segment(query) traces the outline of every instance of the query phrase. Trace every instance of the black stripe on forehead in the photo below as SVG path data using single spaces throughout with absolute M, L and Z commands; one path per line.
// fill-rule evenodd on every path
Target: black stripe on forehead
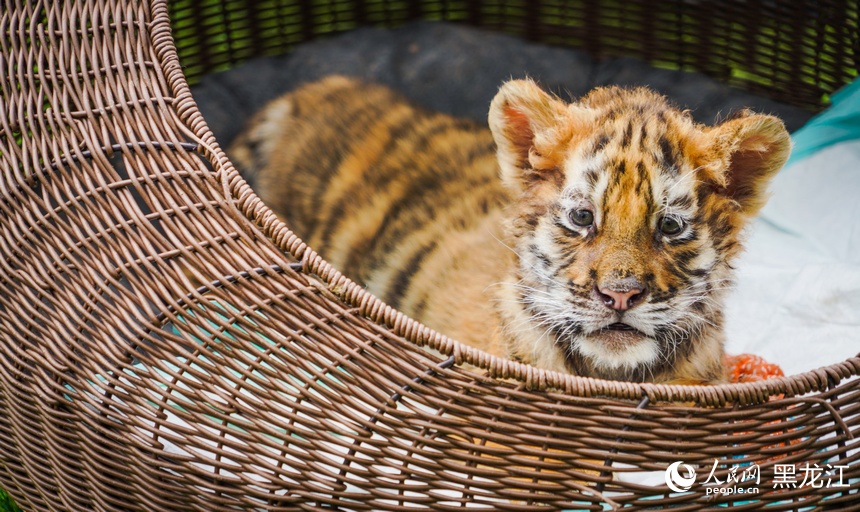
M 643 123 L 640 128 L 640 148 L 643 152 L 647 150 L 648 135 L 648 131 L 647 124 Z
M 650 174 L 647 167 L 644 162 L 640 161 L 636 164 L 638 179 L 635 187 L 635 191 L 637 195 L 643 198 L 643 199 L 649 207 L 649 209 L 653 207 L 653 195 Z
M 630 146 L 632 139 L 633 125 L 632 121 L 628 122 L 628 123 L 623 135 L 621 143 L 621 149 L 626 149 Z
M 604 193 L 604 197 L 607 198 L 615 189 L 619 187 L 627 171 L 627 164 L 624 159 L 620 159 L 613 162 L 609 162 L 606 164 L 606 168 L 609 172 L 609 177 L 610 179 Z
M 646 215 L 650 216 L 657 207 L 654 203 L 654 198 L 650 173 L 646 164 L 642 161 L 634 163 L 621 159 L 606 167 L 611 174 L 608 185 L 603 192 L 601 202 L 604 217 L 623 215 L 628 215 L 633 212 L 618 212 L 616 203 L 612 199 L 614 195 L 618 194 L 618 199 L 629 194 L 632 189 L 635 194 L 646 206 Z
M 673 177 L 677 176 L 681 165 L 681 153 L 678 145 L 674 143 L 664 134 L 664 135 L 660 137 L 658 144 L 660 149 L 659 153 L 661 160 L 662 167 Z

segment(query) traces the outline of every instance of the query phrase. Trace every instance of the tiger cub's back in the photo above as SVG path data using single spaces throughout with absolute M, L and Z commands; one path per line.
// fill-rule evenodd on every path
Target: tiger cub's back
M 450 272 L 464 260 L 497 259 L 497 247 L 485 248 L 488 231 L 494 238 L 502 238 L 501 209 L 508 201 L 508 193 L 499 181 L 494 144 L 490 131 L 474 122 L 427 111 L 410 104 L 390 89 L 337 75 L 303 87 L 271 103 L 252 120 L 248 128 L 228 152 L 264 202 L 283 218 L 289 227 L 330 263 L 392 306 L 436 328 L 456 335 L 458 328 L 444 323 L 452 314 L 437 297 L 459 292 L 462 272 Z

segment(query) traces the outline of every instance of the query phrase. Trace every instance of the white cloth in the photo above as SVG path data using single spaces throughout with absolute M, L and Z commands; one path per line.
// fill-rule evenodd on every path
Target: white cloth
M 748 232 L 746 249 L 737 264 L 737 286 L 729 296 L 726 312 L 728 353 L 753 353 L 781 366 L 787 376 L 835 363 L 860 353 L 860 140 L 852 140 L 827 147 L 784 168 L 774 179 L 771 198 Z

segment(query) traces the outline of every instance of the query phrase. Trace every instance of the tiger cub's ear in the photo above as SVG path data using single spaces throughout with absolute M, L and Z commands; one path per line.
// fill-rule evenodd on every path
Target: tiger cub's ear
M 719 164 L 720 171 L 712 174 L 709 178 L 716 183 L 718 193 L 724 194 L 737 202 L 742 213 L 749 216 L 756 214 L 765 203 L 767 198 L 766 189 L 771 179 L 782 167 L 788 158 L 791 148 L 791 139 L 781 120 L 774 116 L 758 114 L 745 110 L 730 119 L 710 129 L 708 134 L 711 138 L 710 145 L 715 159 Z
M 571 139 L 577 124 L 576 108 L 546 93 L 531 79 L 509 81 L 503 85 L 491 103 L 489 114 L 489 125 L 497 146 L 497 152 L 503 183 L 514 190 L 524 190 L 535 181 L 562 180 L 560 167 L 563 159 L 563 146 Z

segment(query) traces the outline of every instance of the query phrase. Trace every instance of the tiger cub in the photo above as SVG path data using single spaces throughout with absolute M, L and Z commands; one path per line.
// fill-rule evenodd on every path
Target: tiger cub
M 415 107 L 389 89 L 337 75 L 303 87 L 272 102 L 254 118 L 229 153 L 260 196 L 300 236 L 332 264 L 392 306 L 440 332 L 492 354 L 513 358 L 542 368 L 604 379 L 696 384 L 724 381 L 722 303 L 732 275 L 731 263 L 741 249 L 741 229 L 764 203 L 766 184 L 788 158 L 790 139 L 780 119 L 744 111 L 714 127 L 701 126 L 649 89 L 598 88 L 572 104 L 547 94 L 529 79 L 505 82 L 490 106 L 488 127 Z

